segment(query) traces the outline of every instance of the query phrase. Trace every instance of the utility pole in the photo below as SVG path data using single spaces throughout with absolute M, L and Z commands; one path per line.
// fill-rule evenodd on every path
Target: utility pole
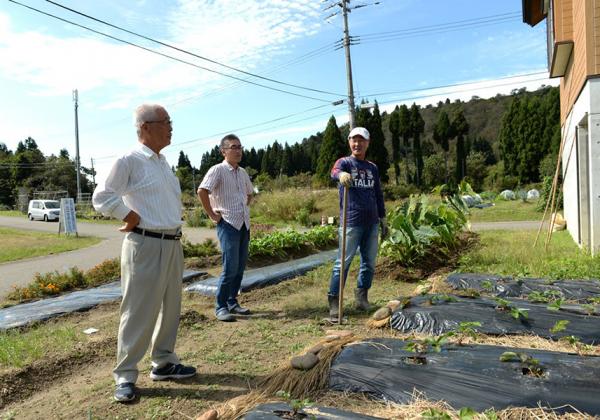
M 78 118 L 78 92 L 76 88 L 73 92 L 74 109 L 75 121 L 75 129 L 76 151 L 76 155 L 75 159 L 76 161 L 76 171 L 77 193 L 77 200 L 78 202 L 81 196 L 80 175 L 80 166 L 79 143 Z
M 349 11 L 347 6 L 348 0 L 341 0 L 344 25 L 344 41 L 343 43 L 345 51 L 348 97 L 349 119 L 349 125 L 352 130 L 355 126 L 355 111 L 354 96 L 352 75 L 352 71 L 350 49 L 350 39 L 348 25 L 348 15 Z
M 92 175 L 93 185 L 94 189 L 96 187 L 95 176 L 94 164 L 94 160 L 95 159 L 91 158 L 91 167 Z
M 378 5 L 382 3 L 379 1 L 374 1 L 371 3 L 356 4 L 353 8 L 348 6 L 351 0 L 341 0 L 329 4 L 322 10 L 325 11 L 337 6 L 341 8 L 344 23 L 343 32 L 344 36 L 342 41 L 345 51 L 348 98 L 347 99 L 349 115 L 349 121 L 350 129 L 355 127 L 356 112 L 355 107 L 355 101 L 353 85 L 352 70 L 350 48 L 354 41 L 353 37 L 349 35 L 348 20 L 348 15 L 352 10 L 373 5 Z M 326 20 L 335 16 L 340 12 L 335 12 L 324 18 Z M 328 0 L 321 0 L 324 2 Z

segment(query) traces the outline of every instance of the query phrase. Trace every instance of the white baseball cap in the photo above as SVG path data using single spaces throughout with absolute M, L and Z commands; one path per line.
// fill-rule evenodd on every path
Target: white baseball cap
M 369 132 L 366 128 L 360 127 L 355 127 L 355 128 L 351 130 L 348 136 L 349 140 L 355 136 L 360 136 L 364 138 L 366 140 L 370 140 L 370 136 Z

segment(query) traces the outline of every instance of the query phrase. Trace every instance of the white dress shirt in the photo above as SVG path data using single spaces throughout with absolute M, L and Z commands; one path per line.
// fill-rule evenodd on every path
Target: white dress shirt
M 130 152 L 116 161 L 104 184 L 98 185 L 94 192 L 92 201 L 95 209 L 105 215 L 114 217 L 122 221 L 131 210 L 135 211 L 140 217 L 139 228 L 151 230 L 163 230 L 179 228 L 182 224 L 181 199 L 181 192 L 179 181 L 172 171 L 164 155 L 155 153 L 145 145 L 141 145 L 137 149 Z
M 198 189 L 204 189 L 208 191 L 211 205 L 214 211 L 220 213 L 224 220 L 238 230 L 245 224 L 247 229 L 250 230 L 250 215 L 248 203 L 248 195 L 253 194 L 253 187 L 250 179 L 246 171 L 240 167 L 235 168 L 225 160 L 221 163 L 213 166 L 208 170 Z

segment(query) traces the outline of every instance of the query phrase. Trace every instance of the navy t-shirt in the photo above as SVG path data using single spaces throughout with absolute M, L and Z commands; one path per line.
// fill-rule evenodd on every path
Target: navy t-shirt
M 339 173 L 344 171 L 352 175 L 352 186 L 348 189 L 347 226 L 368 226 L 377 223 L 379 219 L 385 217 L 385 210 L 379 175 L 377 166 L 372 162 L 365 160 L 360 160 L 352 156 L 337 159 L 331 171 L 331 178 L 339 182 Z M 342 214 L 343 187 L 340 183 L 339 191 L 340 201 L 340 222 L 342 219 Z

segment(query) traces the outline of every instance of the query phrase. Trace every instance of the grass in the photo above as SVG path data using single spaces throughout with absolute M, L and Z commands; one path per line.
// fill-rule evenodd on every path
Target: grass
M 25 332 L 14 330 L 0 332 L 0 369 L 11 368 L 20 368 L 44 357 L 47 353 L 47 349 L 51 348 L 56 351 L 65 351 L 71 349 L 75 343 L 81 339 L 80 335 L 72 327 L 54 326 L 50 327 L 42 325 L 37 328 L 31 329 Z
M 568 232 L 564 231 L 553 234 L 547 252 L 544 247 L 545 232 L 541 234 L 537 247 L 532 248 L 537 231 L 484 231 L 480 233 L 481 244 L 460 258 L 457 271 L 533 277 L 542 277 L 554 279 L 573 279 L 600 278 L 600 256 L 593 257 L 586 251 L 579 248 L 573 241 Z
M 26 215 L 16 210 L 0 210 L 0 216 L 20 217 L 26 217 Z
M 0 228 L 0 237 L 2 237 L 2 246 L 0 249 L 0 263 L 41 256 L 50 255 L 82 248 L 90 246 L 99 243 L 101 239 L 96 237 L 80 236 L 81 237 L 67 236 L 59 236 L 56 234 L 43 233 L 6 228 Z
M 494 206 L 482 209 L 474 208 L 470 208 L 470 222 L 488 222 L 511 221 L 537 221 L 541 220 L 543 213 L 537 212 L 536 209 L 537 202 L 525 202 L 518 200 L 510 201 L 498 200 L 494 202 Z

